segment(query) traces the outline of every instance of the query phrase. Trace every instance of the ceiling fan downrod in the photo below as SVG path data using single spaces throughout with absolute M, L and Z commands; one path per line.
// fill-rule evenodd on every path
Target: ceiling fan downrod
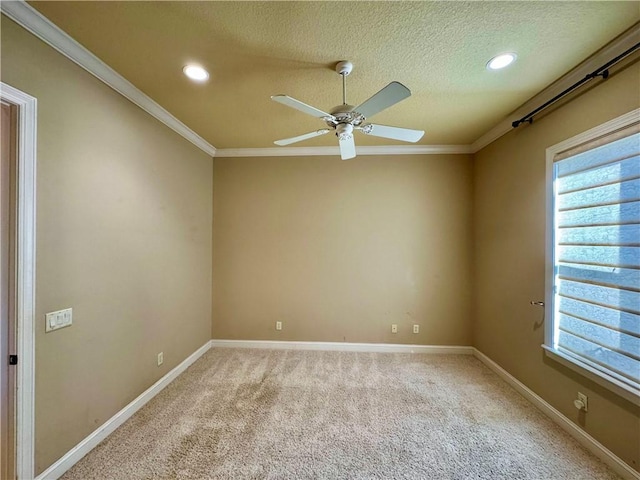
M 335 69 L 338 74 L 342 76 L 343 92 L 343 105 L 347 105 L 346 98 L 346 78 L 351 72 L 353 68 L 353 64 L 348 61 L 342 61 L 337 63 Z

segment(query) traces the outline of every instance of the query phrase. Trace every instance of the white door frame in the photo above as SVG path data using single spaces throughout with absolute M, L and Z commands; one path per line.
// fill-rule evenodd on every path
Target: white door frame
M 35 334 L 35 290 L 36 176 L 37 128 L 37 99 L 0 81 L 0 98 L 18 107 L 17 121 L 18 138 L 16 159 L 17 167 L 17 217 L 16 234 L 17 238 L 16 281 L 16 331 L 18 355 L 16 378 L 17 393 L 16 410 L 16 473 L 18 480 L 34 479 L 34 452 Z

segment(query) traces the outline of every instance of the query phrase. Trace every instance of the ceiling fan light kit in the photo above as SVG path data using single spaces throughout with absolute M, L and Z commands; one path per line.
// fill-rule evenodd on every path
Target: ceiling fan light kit
M 356 154 L 353 132 L 357 130 L 365 134 L 414 143 L 420 140 L 425 131 L 365 123 L 366 119 L 398 103 L 411 95 L 410 90 L 399 82 L 392 82 L 357 107 L 346 103 L 346 77 L 353 71 L 353 64 L 347 60 L 336 63 L 335 71 L 342 77 L 343 87 L 343 104 L 335 107 L 329 112 L 325 112 L 286 95 L 276 95 L 271 97 L 272 100 L 307 114 L 323 120 L 329 128 L 320 129 L 316 131 L 290 138 L 274 141 L 275 144 L 282 146 L 302 141 L 334 131 L 339 143 L 341 156 L 343 160 L 354 158 Z

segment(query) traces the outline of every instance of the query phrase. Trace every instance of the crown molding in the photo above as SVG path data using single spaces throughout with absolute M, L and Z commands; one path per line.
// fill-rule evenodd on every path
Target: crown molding
M 620 54 L 640 42 L 640 23 L 633 26 L 564 75 L 541 91 L 472 143 L 472 152 L 475 153 L 507 133 L 514 129 L 512 122 L 521 118 L 539 106 L 543 104 Z
M 157 119 L 209 155 L 214 156 L 217 149 L 201 137 L 122 76 L 28 4 L 22 0 L 17 1 L 0 1 L 0 11 L 8 17 L 116 91 Z
M 335 156 L 340 155 L 339 147 L 270 147 L 266 148 L 251 148 L 217 149 L 215 157 L 272 157 L 295 156 Z M 424 155 L 439 154 L 469 154 L 473 153 L 472 149 L 470 145 L 400 145 L 396 146 L 370 146 L 356 147 L 357 155 L 361 156 L 366 155 L 413 155 L 420 154 Z

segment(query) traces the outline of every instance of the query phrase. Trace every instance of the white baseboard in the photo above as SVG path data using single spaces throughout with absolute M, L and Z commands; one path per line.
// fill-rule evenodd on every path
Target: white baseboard
M 396 344 L 368 343 L 324 342 L 289 341 L 240 340 L 221 340 L 215 339 L 210 342 L 214 348 L 242 348 L 265 349 L 305 350 L 328 351 L 360 352 L 401 353 L 449 354 L 460 354 L 473 355 L 475 348 L 468 346 L 452 346 Z
M 83 457 L 120 426 L 197 360 L 211 348 L 211 340 L 202 346 L 130 403 L 112 417 L 38 476 L 35 480 L 55 480 L 60 477 Z
M 575 439 L 583 446 L 601 460 L 608 465 L 621 476 L 625 479 L 630 480 L 640 480 L 640 474 L 600 443 L 539 396 L 480 351 L 474 348 L 474 356 L 514 388 L 518 392 L 539 409 L 555 423 Z

